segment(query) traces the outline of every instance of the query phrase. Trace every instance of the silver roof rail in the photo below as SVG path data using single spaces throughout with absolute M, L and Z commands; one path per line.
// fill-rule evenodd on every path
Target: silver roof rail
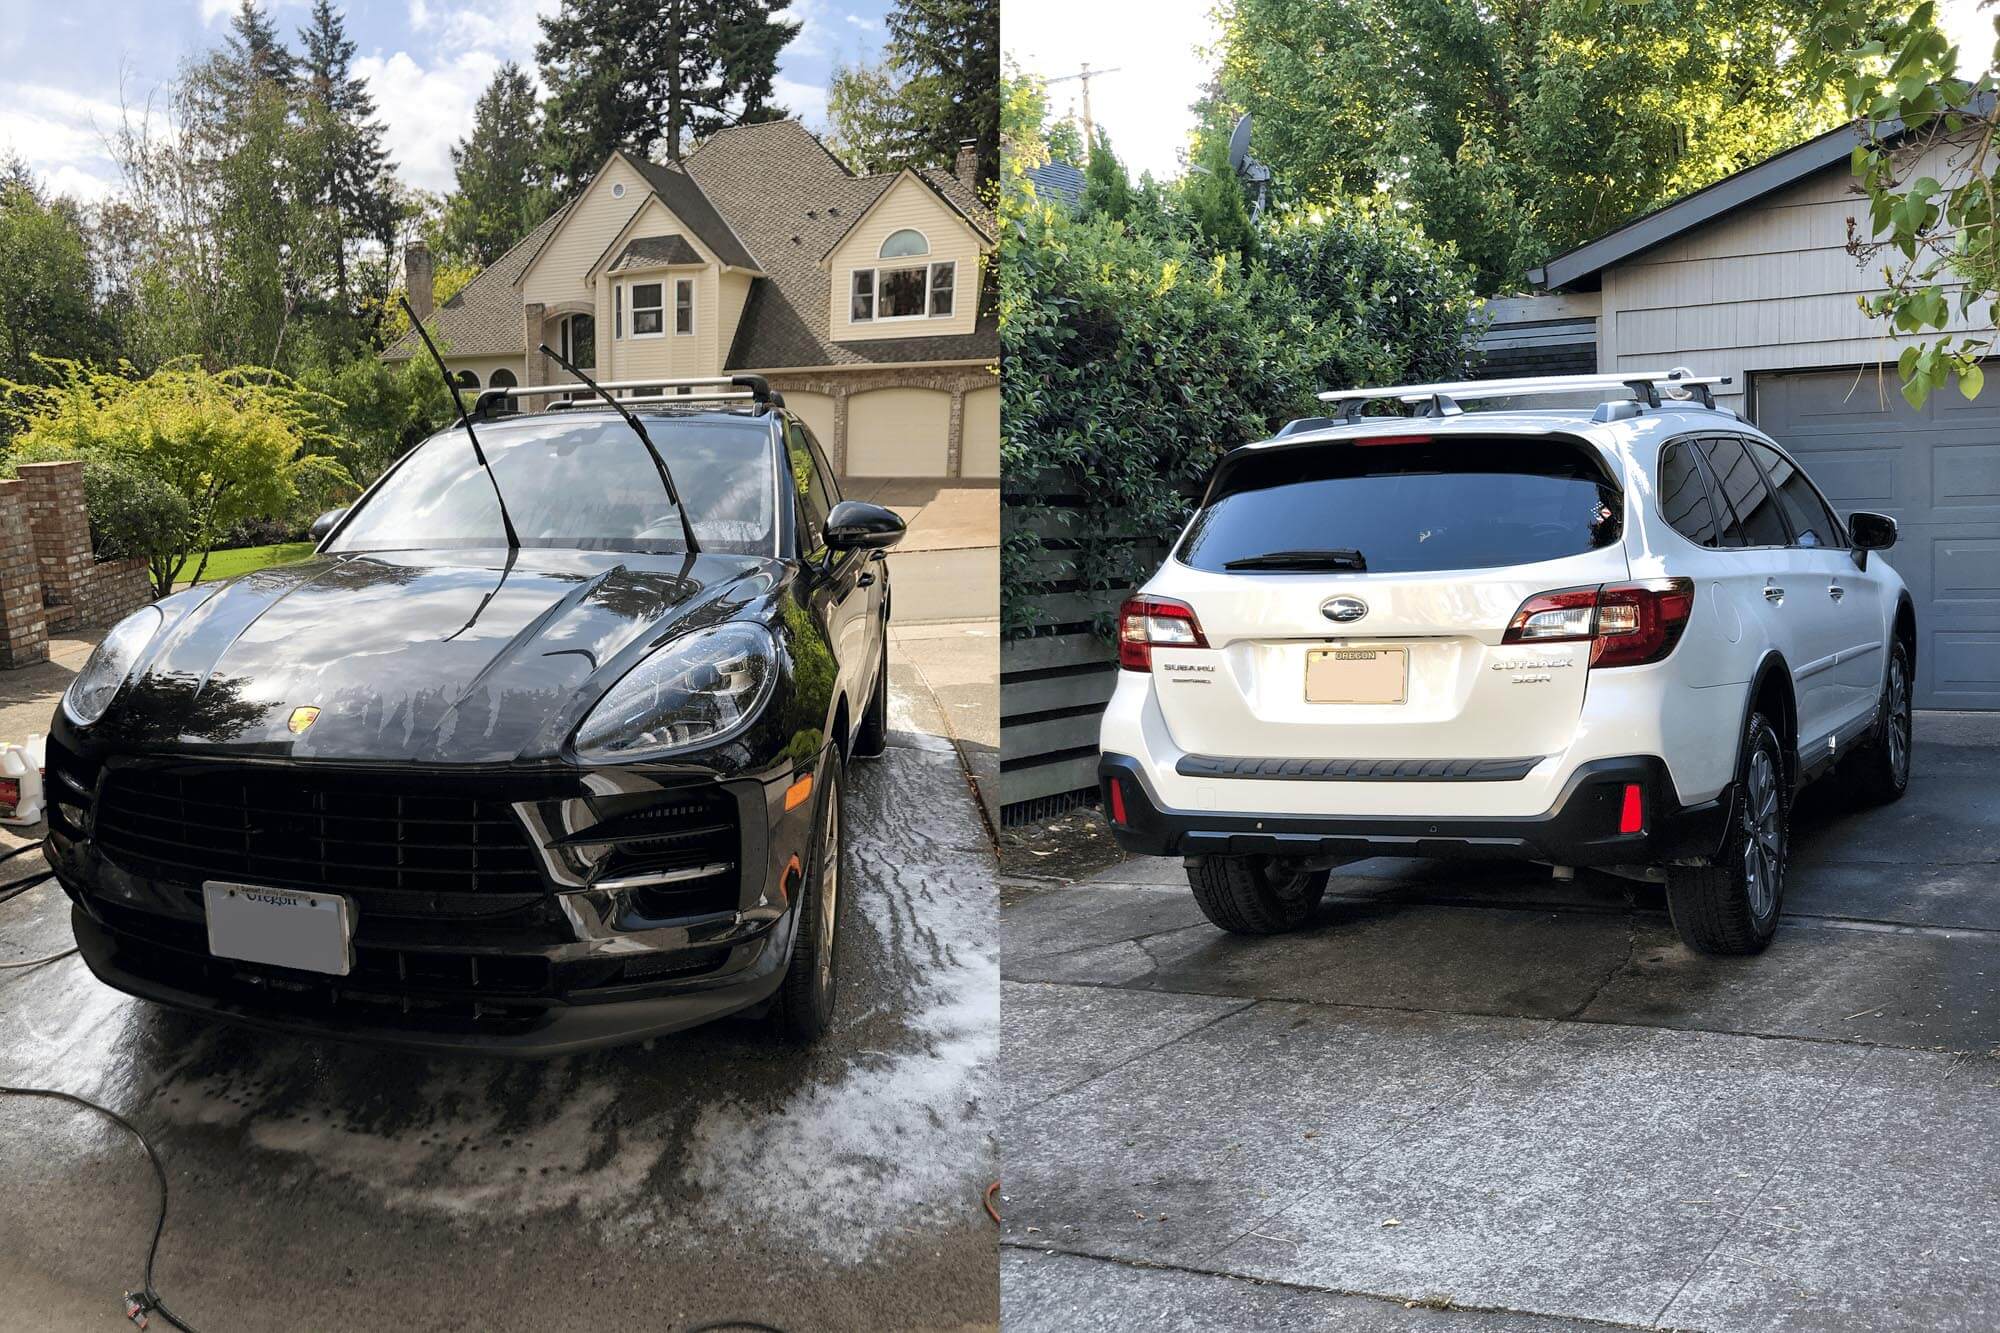
M 1321 392 L 1318 400 L 1340 405 L 1342 420 L 1354 421 L 1367 402 L 1392 400 L 1427 404 L 1422 415 L 1449 416 L 1461 413 L 1459 402 L 1508 397 L 1629 391 L 1635 399 L 1657 409 L 1661 404 L 1661 390 L 1674 399 L 1696 398 L 1704 408 L 1714 408 L 1713 388 L 1733 382 L 1730 376 L 1697 376 L 1685 367 L 1666 371 L 1646 370 L 1603 374 L 1535 377 L 1405 385 Z
M 783 395 L 771 389 L 762 375 L 738 374 L 703 377 L 637 379 L 597 382 L 606 400 L 614 396 L 621 403 L 693 403 L 730 400 L 749 400 L 768 407 L 784 407 Z M 480 418 L 513 409 L 518 400 L 530 398 L 562 399 L 548 404 L 546 410 L 585 407 L 601 396 L 580 382 L 566 381 L 556 383 L 488 388 L 479 393 L 474 413 Z

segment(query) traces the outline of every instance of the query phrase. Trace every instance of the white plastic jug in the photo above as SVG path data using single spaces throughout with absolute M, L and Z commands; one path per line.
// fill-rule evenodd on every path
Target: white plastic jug
M 43 818 L 44 804 L 43 766 L 45 762 L 46 742 L 44 735 L 35 734 L 24 744 L 8 743 L 0 744 L 0 825 L 30 825 L 38 823 Z M 7 799 L 10 783 L 14 798 L 11 803 Z

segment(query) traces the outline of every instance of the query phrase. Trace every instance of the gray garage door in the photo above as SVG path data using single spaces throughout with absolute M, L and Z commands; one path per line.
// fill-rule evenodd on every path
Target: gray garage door
M 2000 710 L 2000 387 L 1969 404 L 1954 387 L 1932 395 L 1921 411 L 1911 409 L 1900 395 L 1892 366 L 1880 379 L 1869 369 L 1756 376 L 1755 411 L 1758 424 L 1795 453 L 1841 512 L 1862 509 L 1887 513 L 1899 522 L 1899 542 L 1888 558 L 1909 586 L 1917 609 L 1920 650 L 1914 703 L 1923 708 Z

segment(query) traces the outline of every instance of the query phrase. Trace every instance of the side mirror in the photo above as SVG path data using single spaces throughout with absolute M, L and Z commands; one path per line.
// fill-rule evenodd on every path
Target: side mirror
M 1885 550 L 1894 546 L 1899 535 L 1895 519 L 1876 513 L 1857 510 L 1849 516 L 1848 527 L 1853 546 L 1860 551 Z
M 836 551 L 861 550 L 883 550 L 894 546 L 902 540 L 906 529 L 905 521 L 893 511 L 882 506 L 856 500 L 845 500 L 834 506 L 827 519 L 823 534 L 826 545 Z
M 345 506 L 324 512 L 313 521 L 309 529 L 309 538 L 316 543 L 322 540 L 342 519 L 348 511 Z

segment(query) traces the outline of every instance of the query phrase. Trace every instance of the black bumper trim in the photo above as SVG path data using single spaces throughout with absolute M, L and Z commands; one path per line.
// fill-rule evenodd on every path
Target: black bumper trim
M 1184 754 L 1175 767 L 1181 776 L 1235 779 L 1303 781 L 1404 782 L 1483 782 L 1516 781 L 1525 778 L 1545 757 L 1466 759 L 1336 759 L 1217 757 Z
M 1547 815 L 1482 817 L 1245 815 L 1163 808 L 1151 793 L 1136 759 L 1110 752 L 1100 757 L 1099 782 L 1106 813 L 1123 806 L 1124 822 L 1112 821 L 1113 836 L 1125 850 L 1142 855 L 1269 855 L 1358 859 L 1375 856 L 1538 860 L 1564 865 L 1654 865 L 1707 859 L 1718 853 L 1734 803 L 1734 786 L 1714 800 L 1684 806 L 1663 760 L 1653 755 L 1611 758 L 1580 765 Z M 1624 786 L 1639 783 L 1645 792 L 1641 832 L 1619 834 Z M 1109 782 L 1118 777 L 1120 801 L 1111 801 Z

